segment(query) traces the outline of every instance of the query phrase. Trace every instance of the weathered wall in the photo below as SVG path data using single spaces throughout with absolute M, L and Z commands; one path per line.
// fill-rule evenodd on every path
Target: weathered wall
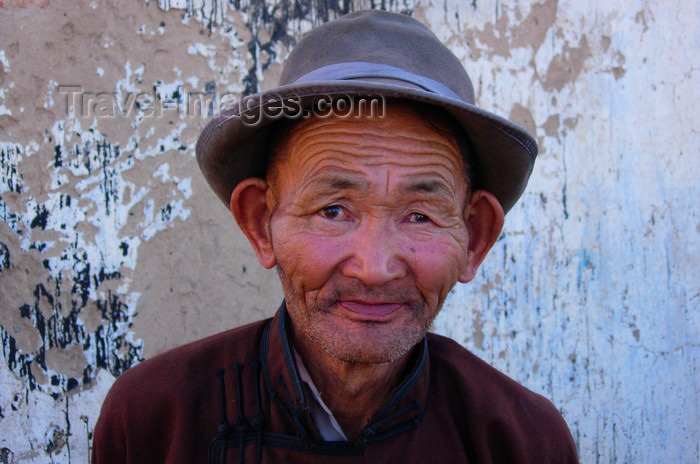
M 554 400 L 569 422 L 584 463 L 698 463 L 700 358 L 699 183 L 700 116 L 693 106 L 699 100 L 700 14 L 697 2 L 605 1 L 475 1 L 296 2 L 197 0 L 121 1 L 3 0 L 0 4 L 0 329 L 4 362 L 0 363 L 0 462 L 86 462 L 94 424 L 103 398 L 117 374 L 145 358 L 181 343 L 272 314 L 282 295 L 273 273 L 261 270 L 226 210 L 206 187 L 194 160 L 194 141 L 207 117 L 194 102 L 208 98 L 213 108 L 232 95 L 274 85 L 284 57 L 303 31 L 349 10 L 373 6 L 406 12 L 427 23 L 468 67 L 481 105 L 522 124 L 536 133 L 542 151 L 527 192 L 508 217 L 505 231 L 475 282 L 455 289 L 435 326 L 511 376 Z

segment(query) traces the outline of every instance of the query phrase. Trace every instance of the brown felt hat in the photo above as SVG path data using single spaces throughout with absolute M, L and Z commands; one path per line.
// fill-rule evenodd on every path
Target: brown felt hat
M 506 213 L 515 204 L 525 188 L 537 154 L 537 144 L 531 135 L 518 125 L 475 106 L 473 86 L 462 64 L 426 26 L 405 15 L 370 10 L 355 12 L 320 26 L 306 34 L 289 55 L 284 66 L 278 87 L 249 96 L 225 110 L 205 127 L 200 136 L 196 149 L 198 163 L 211 188 L 228 207 L 232 191 L 239 182 L 248 177 L 265 177 L 266 172 L 268 144 L 272 122 L 308 116 L 309 112 L 302 109 L 316 105 L 321 97 L 327 101 L 347 96 L 371 96 L 406 99 L 438 106 L 450 113 L 463 128 L 471 143 L 473 151 L 470 163 L 475 172 L 477 187 L 494 193 Z

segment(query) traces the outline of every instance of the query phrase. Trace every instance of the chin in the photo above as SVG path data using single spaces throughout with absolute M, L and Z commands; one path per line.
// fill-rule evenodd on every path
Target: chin
M 360 331 L 325 331 L 316 331 L 312 329 L 308 336 L 327 353 L 337 360 L 350 364 L 369 364 L 373 365 L 391 363 L 397 360 L 410 351 L 425 335 L 427 328 L 417 327 L 410 330 L 394 330 L 370 328 Z

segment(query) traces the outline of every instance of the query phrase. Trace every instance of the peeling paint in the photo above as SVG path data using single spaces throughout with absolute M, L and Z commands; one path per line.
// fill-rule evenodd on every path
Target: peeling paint
M 536 51 L 541 47 L 545 40 L 548 32 L 554 23 L 558 8 L 558 0 L 546 0 L 540 3 L 533 3 L 527 17 L 523 18 L 522 10 L 515 6 L 502 5 L 501 10 L 497 5 L 497 19 L 495 23 L 489 23 L 476 36 L 480 44 L 476 49 L 482 49 L 491 56 L 498 55 L 504 57 L 510 57 L 514 49 L 521 48 L 530 48 Z M 477 59 L 480 52 L 476 52 Z
M 564 45 L 562 53 L 554 58 L 547 69 L 543 84 L 544 88 L 549 91 L 561 91 L 565 85 L 574 83 L 583 70 L 585 61 L 592 55 L 588 43 L 587 37 L 583 35 L 576 47 L 571 47 L 568 43 Z
M 534 134 L 536 133 L 536 125 L 533 117 L 529 110 L 522 105 L 518 103 L 514 104 L 508 117 L 508 119 L 523 127 L 531 133 Z

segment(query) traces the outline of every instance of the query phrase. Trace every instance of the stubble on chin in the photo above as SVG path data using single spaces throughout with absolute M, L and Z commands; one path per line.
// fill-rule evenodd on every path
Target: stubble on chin
M 416 289 L 386 288 L 369 287 L 360 282 L 355 282 L 324 292 L 315 293 L 311 301 L 306 301 L 305 295 L 297 294 L 292 284 L 281 267 L 277 265 L 277 271 L 281 280 L 286 298 L 287 308 L 291 317 L 296 337 L 302 337 L 316 345 L 332 357 L 342 362 L 353 365 L 361 364 L 374 365 L 394 362 L 410 351 L 426 334 L 435 315 L 427 308 L 427 304 Z M 374 322 L 350 322 L 337 314 L 336 307 L 338 301 L 363 297 L 380 297 L 387 301 L 401 301 L 407 304 L 409 313 L 403 319 L 402 325 Z
M 323 332 L 325 328 L 314 325 L 313 319 L 308 327 L 299 329 L 304 331 L 309 338 L 328 354 L 338 360 L 351 365 L 374 365 L 391 363 L 397 360 L 407 353 L 424 337 L 427 327 L 413 327 L 409 330 L 396 330 L 387 327 L 376 331 L 376 335 L 367 337 L 362 340 L 353 339 L 352 333 L 346 332 L 340 336 L 333 336 Z M 376 323 L 365 323 L 369 325 L 376 325 Z

